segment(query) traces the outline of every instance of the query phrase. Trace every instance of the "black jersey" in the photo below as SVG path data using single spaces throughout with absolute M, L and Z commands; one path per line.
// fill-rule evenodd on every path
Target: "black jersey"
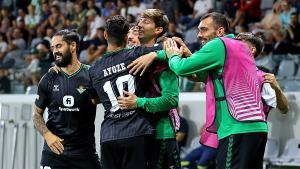
M 117 97 L 123 95 L 123 90 L 133 93 L 139 97 L 145 97 L 149 83 L 138 77 L 135 77 L 129 73 L 127 66 L 133 61 L 140 56 L 159 49 L 156 47 L 151 48 L 141 47 L 133 47 L 135 48 L 126 49 L 106 54 L 91 67 L 90 71 L 93 87 L 95 88 L 100 99 L 103 104 L 105 111 L 104 120 L 101 126 L 101 142 L 121 139 L 133 137 L 141 135 L 152 134 L 152 128 L 145 116 L 145 112 L 143 109 L 125 110 L 121 110 L 117 101 Z
M 80 69 L 72 75 L 68 75 L 62 72 L 58 74 L 51 72 L 46 73 L 41 80 L 38 87 L 38 97 L 35 102 L 36 106 L 43 109 L 48 108 L 48 119 L 46 123 L 49 130 L 54 134 L 63 139 L 64 150 L 63 154 L 68 155 L 93 155 L 95 152 L 95 139 L 94 134 L 95 128 L 94 123 L 95 119 L 96 107 L 91 101 L 92 95 L 91 81 L 88 73 L 89 66 L 81 64 Z M 45 142 L 44 150 L 51 151 Z

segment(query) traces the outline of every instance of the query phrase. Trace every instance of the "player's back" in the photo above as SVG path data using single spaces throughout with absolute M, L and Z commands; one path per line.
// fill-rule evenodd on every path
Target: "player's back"
M 124 49 L 106 54 L 91 67 L 90 72 L 93 85 L 105 109 L 104 120 L 101 127 L 101 142 L 122 139 L 141 135 L 152 134 L 152 128 L 150 124 L 144 116 L 145 111 L 143 109 L 125 110 L 121 110 L 118 104 L 117 99 L 118 97 L 123 95 L 123 90 L 125 90 L 135 94 L 139 97 L 145 97 L 149 83 L 139 77 L 135 77 L 129 73 L 127 66 L 139 56 L 150 52 L 156 50 L 156 48 L 135 47 L 130 49 Z

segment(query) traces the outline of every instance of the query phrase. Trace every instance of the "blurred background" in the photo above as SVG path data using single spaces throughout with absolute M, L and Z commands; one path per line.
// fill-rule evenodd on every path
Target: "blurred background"
M 277 145 L 276 152 L 271 152 L 272 156 L 265 159 L 268 166 L 272 166 L 269 158 L 287 157 L 289 162 L 296 163 L 292 166 L 288 166 L 283 163 L 275 165 L 282 167 L 293 167 L 300 166 L 300 124 L 299 120 L 300 74 L 300 21 L 299 16 L 300 0 L 109 0 L 0 0 L 0 169 L 26 169 L 39 168 L 39 161 L 43 139 L 35 130 L 31 121 L 31 114 L 38 82 L 53 64 L 53 58 L 50 47 L 50 41 L 53 34 L 57 31 L 63 29 L 77 29 L 81 37 L 79 58 L 82 63 L 91 64 L 101 57 L 106 51 L 107 44 L 103 36 L 105 20 L 110 16 L 120 14 L 127 18 L 130 23 L 137 23 L 140 13 L 149 8 L 157 8 L 163 10 L 167 15 L 170 21 L 168 35 L 181 37 L 193 52 L 202 48 L 196 37 L 198 24 L 202 15 L 208 12 L 216 11 L 225 14 L 231 22 L 231 33 L 250 32 L 261 36 L 265 43 L 264 51 L 256 60 L 259 67 L 264 70 L 275 74 L 282 88 L 288 97 L 290 109 L 288 115 L 283 115 L 273 110 L 269 118 L 270 140 L 274 139 Z M 180 78 L 180 115 L 187 120 L 189 128 L 185 147 L 190 146 L 192 138 L 199 136 L 199 129 L 205 120 L 205 84 L 192 82 L 187 79 Z M 100 124 L 103 118 L 103 107 L 99 104 L 96 122 L 97 150 L 99 150 L 99 134 Z M 289 152 L 289 140 L 296 140 L 292 146 L 295 151 Z

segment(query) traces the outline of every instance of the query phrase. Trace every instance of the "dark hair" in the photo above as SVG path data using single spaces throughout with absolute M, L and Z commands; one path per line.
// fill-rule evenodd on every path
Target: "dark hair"
M 262 51 L 264 47 L 264 43 L 261 37 L 258 36 L 250 32 L 241 32 L 243 33 L 239 33 L 236 37 L 236 39 L 248 42 L 252 44 L 256 48 L 256 52 L 254 56 L 255 57 L 257 57 Z
M 124 17 L 120 15 L 115 15 L 117 16 L 112 16 L 107 19 L 106 22 L 105 29 L 107 33 L 108 37 L 107 36 L 107 41 L 110 43 L 118 45 L 123 45 L 121 44 L 126 43 L 125 41 L 125 37 L 127 36 L 129 29 L 129 25 L 128 21 Z
M 73 42 L 77 43 L 76 44 L 76 50 L 77 54 L 79 51 L 79 47 L 80 37 L 76 30 L 74 29 L 70 30 L 66 29 L 62 29 L 64 30 L 61 30 L 55 33 L 54 36 L 61 36 L 63 40 L 64 41 L 69 45 Z
M 221 27 L 225 28 L 224 29 L 225 34 L 226 33 L 230 32 L 229 31 L 230 24 L 227 18 L 223 14 L 216 12 L 210 12 L 212 13 L 208 13 L 202 16 L 200 20 L 201 21 L 210 17 L 211 17 L 214 23 L 215 28 L 217 29 Z
M 148 9 L 144 11 L 141 15 L 142 18 L 147 18 L 151 19 L 155 23 L 155 27 L 162 27 L 163 29 L 163 30 L 159 36 L 159 37 L 166 33 L 168 30 L 169 19 L 168 18 L 166 14 L 162 11 L 158 9 Z

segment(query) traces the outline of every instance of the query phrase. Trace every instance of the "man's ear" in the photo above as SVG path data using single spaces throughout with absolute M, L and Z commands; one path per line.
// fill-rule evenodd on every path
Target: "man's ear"
M 225 29 L 223 27 L 219 27 L 217 31 L 217 36 L 220 37 L 224 36 L 225 34 Z
M 71 52 L 75 51 L 76 54 L 76 46 L 77 46 L 75 42 L 71 42 L 71 46 L 70 44 L 71 48 Z
M 257 49 L 255 47 L 251 47 L 250 49 L 253 56 L 255 56 L 257 52 Z
M 163 28 L 161 27 L 156 27 L 155 30 L 155 34 L 159 35 L 162 31 L 163 33 Z
M 104 37 L 106 41 L 108 36 L 107 34 L 107 31 L 105 29 L 104 33 Z

